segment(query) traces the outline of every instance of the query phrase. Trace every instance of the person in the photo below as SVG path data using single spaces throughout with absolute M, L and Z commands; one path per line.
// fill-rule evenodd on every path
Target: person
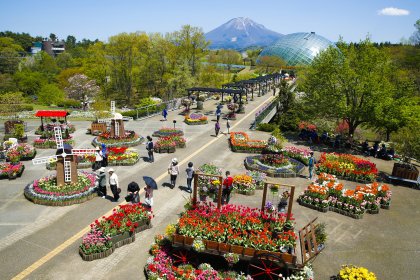
M 320 142 L 321 141 L 322 143 L 326 143 L 326 142 L 328 138 L 328 132 L 324 130 L 321 136 Z
M 216 138 L 218 136 L 220 129 L 220 125 L 218 121 L 215 123 L 215 132 Z
M 167 119 L 167 117 L 168 113 L 166 108 L 164 108 L 162 113 L 162 117 L 163 115 L 165 122 Z
M 170 176 L 170 180 L 171 188 L 174 188 L 176 183 L 177 176 L 179 173 L 178 160 L 175 158 L 173 158 L 168 168 L 168 173 Z
M 133 203 L 131 204 L 139 203 L 140 201 L 139 193 L 140 189 L 138 184 L 137 183 L 133 181 L 134 182 L 129 183 L 127 189 L 128 197 L 130 198 L 128 202 Z
M 230 123 L 228 118 L 227 117 L 227 121 L 226 126 L 228 131 L 228 135 L 230 132 Z
M 216 119 L 217 117 L 216 121 L 219 122 L 220 120 L 221 113 L 221 109 L 218 107 L 216 111 Z
M 362 150 L 363 154 L 368 156 L 369 154 L 369 144 L 367 138 L 362 144 Z
M 102 147 L 101 151 L 102 153 L 102 157 L 103 157 L 101 166 L 103 167 L 107 167 L 108 165 L 108 155 L 106 146 L 103 142 L 101 146 Z
M 101 167 L 103 158 L 102 156 L 102 152 L 100 148 L 97 146 L 95 150 L 95 162 L 93 170 L 95 171 L 99 169 Z
M 371 149 L 371 156 L 374 156 L 376 158 L 378 154 L 379 148 L 379 141 L 375 141 L 375 142 L 372 148 Z
M 152 138 L 149 136 L 147 136 L 147 137 L 148 142 L 146 144 L 146 148 L 148 152 L 149 162 L 154 162 L 154 153 L 153 148 L 154 150 Z
M 192 188 L 191 185 L 193 178 L 195 170 L 194 172 L 193 162 L 189 162 L 188 165 L 187 169 L 185 170 L 187 174 L 187 190 L 190 194 L 192 192 Z
M 286 189 L 286 191 L 282 193 L 282 196 L 280 201 L 278 205 L 278 211 L 280 212 L 284 212 L 286 207 L 288 204 L 288 200 L 290 196 L 290 194 Z
M 230 175 L 230 171 L 226 171 L 226 177 L 223 182 L 222 197 L 222 204 L 228 204 L 230 200 L 230 195 L 233 188 L 233 179 Z
M 309 169 L 309 175 L 308 179 L 311 180 L 313 175 L 313 171 L 315 163 L 314 153 L 312 152 L 311 151 L 308 165 Z
M 97 192 L 99 197 L 106 198 L 107 191 L 106 184 L 106 178 L 105 169 L 106 168 L 102 167 L 99 169 L 99 173 L 97 176 L 98 186 L 98 190 Z
M 378 157 L 382 159 L 386 159 L 387 161 L 388 157 L 388 153 L 386 147 L 387 146 L 383 143 L 381 146 L 381 148 L 379 152 L 378 153 Z
M 150 212 L 152 210 L 153 202 L 153 188 L 150 186 L 148 185 L 144 188 L 145 192 L 145 205 L 149 208 Z
M 109 181 L 110 188 L 113 194 L 114 200 L 116 203 L 119 199 L 119 191 L 120 193 L 118 177 L 113 168 L 111 168 L 108 170 L 109 176 L 110 174 Z

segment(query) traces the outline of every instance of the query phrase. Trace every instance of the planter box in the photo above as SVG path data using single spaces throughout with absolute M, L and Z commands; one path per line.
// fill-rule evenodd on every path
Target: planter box
M 226 243 L 219 243 L 219 251 L 222 252 L 230 252 L 230 249 L 231 245 Z
M 184 244 L 190 246 L 193 244 L 194 238 L 192 237 L 185 236 Z
M 256 250 L 253 248 L 247 248 L 245 246 L 243 252 L 244 256 L 254 257 Z
M 411 180 L 417 181 L 418 177 L 419 177 L 419 173 L 418 169 L 414 166 L 400 163 L 394 163 L 393 169 L 392 172 L 392 176 L 406 179 Z
M 243 246 L 235 245 L 231 245 L 231 247 L 230 252 L 235 253 L 241 255 L 243 254 L 244 248 Z
M 110 255 L 115 251 L 114 247 L 111 247 L 111 248 L 103 252 L 90 254 L 88 255 L 84 254 L 84 252 L 79 247 L 79 253 L 83 260 L 86 261 L 91 261 L 108 257 Z
M 376 210 L 370 209 L 369 209 L 366 211 L 370 214 L 378 214 L 379 213 L 379 209 L 374 209 Z
M 389 210 L 390 208 L 390 203 L 388 204 L 380 204 L 381 209 L 384 209 Z
M 124 233 L 119 235 L 113 236 L 111 238 L 112 243 L 114 244 L 114 248 L 118 248 L 125 245 L 129 244 L 135 241 L 135 234 L 131 232 L 124 232 Z
M 209 250 L 218 250 L 218 247 L 219 243 L 215 241 L 211 241 L 207 240 L 206 243 L 206 248 Z
M 240 190 L 235 190 L 236 193 L 246 195 L 251 196 L 255 194 L 255 190 L 250 191 L 248 192 Z
M 176 244 L 184 245 L 185 240 L 185 236 L 177 234 L 174 234 L 173 237 L 173 243 Z

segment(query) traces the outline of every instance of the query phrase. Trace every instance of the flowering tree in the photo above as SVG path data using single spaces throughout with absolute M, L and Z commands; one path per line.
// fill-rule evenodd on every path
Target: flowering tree
M 87 99 L 94 97 L 100 92 L 100 87 L 96 85 L 96 80 L 90 80 L 86 75 L 80 74 L 76 74 L 68 79 L 69 85 L 65 90 L 69 98 L 70 98 L 87 102 Z

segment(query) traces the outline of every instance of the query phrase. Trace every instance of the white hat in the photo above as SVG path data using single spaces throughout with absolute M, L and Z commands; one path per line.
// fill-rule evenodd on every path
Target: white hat
M 94 149 L 99 150 L 100 150 L 99 146 L 98 146 Z
M 177 163 L 178 162 L 177 158 L 173 158 L 172 161 L 172 163 Z
M 99 170 L 99 172 L 105 172 L 105 167 L 101 167 Z
M 111 168 L 107 171 L 110 172 L 114 172 L 114 170 L 115 169 Z

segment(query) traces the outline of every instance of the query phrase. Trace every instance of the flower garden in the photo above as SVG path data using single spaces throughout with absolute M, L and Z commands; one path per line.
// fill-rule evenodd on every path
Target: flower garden
M 241 175 L 237 175 L 233 176 L 233 187 L 235 192 L 246 195 L 254 195 L 257 187 L 256 183 L 252 176 L 245 174 L 239 174 Z
M 139 161 L 140 157 L 138 152 L 136 149 L 122 146 L 124 147 L 107 147 L 108 159 L 108 166 L 130 166 L 134 165 Z M 95 155 L 91 154 L 86 154 L 82 155 L 77 155 L 77 168 L 83 169 L 84 168 L 91 168 L 93 163 L 95 162 Z M 56 168 L 56 163 L 57 162 L 53 161 L 46 164 L 47 169 L 52 170 Z
M 186 140 L 183 136 L 183 131 L 181 130 L 170 128 L 162 128 L 159 130 L 154 132 L 153 135 L 155 137 L 159 137 L 157 141 L 154 144 L 154 151 L 158 153 L 174 153 L 177 147 L 178 148 L 185 148 L 186 146 Z
M 206 163 L 199 167 L 197 171 L 204 174 L 211 175 L 216 175 L 214 176 L 206 176 L 198 175 L 198 185 L 199 189 L 198 191 L 201 201 L 206 201 L 208 196 L 214 200 L 217 198 L 218 190 L 221 183 L 218 176 L 222 176 L 222 170 L 215 165 L 211 163 Z
M 56 149 L 57 145 L 55 139 L 56 138 L 40 138 L 42 137 L 35 139 L 33 145 L 35 148 L 44 149 Z M 63 138 L 63 143 L 66 144 L 73 146 L 75 143 L 71 135 L 67 138 Z
M 78 179 L 77 183 L 67 183 L 63 186 L 57 186 L 55 175 L 48 176 L 34 181 L 26 186 L 24 190 L 24 194 L 27 199 L 37 204 L 52 206 L 64 206 L 82 203 L 93 198 L 96 194 L 95 182 L 96 178 L 96 174 L 82 171 L 78 171 Z
M 53 123 L 45 125 L 44 126 L 44 130 L 41 130 L 41 126 L 38 127 L 35 132 L 36 135 L 42 135 L 46 133 L 49 133 L 51 136 L 54 132 L 54 127 L 59 126 L 62 128 L 62 132 L 63 130 L 64 132 L 67 127 L 69 133 L 74 133 L 76 130 L 75 125 L 71 124 L 72 123 L 67 122 L 67 124 L 61 123 L 63 124 Z
M 297 160 L 280 154 L 265 154 L 263 155 L 249 156 L 245 158 L 244 164 L 247 169 L 257 171 L 264 172 L 267 176 L 272 177 L 280 177 L 284 178 L 291 177 L 295 177 L 302 172 L 304 168 L 304 164 Z
M 152 214 L 140 204 L 125 204 L 113 209 L 113 213 L 107 217 L 103 217 L 90 225 L 91 229 L 87 234 L 85 234 L 79 247 L 79 253 L 84 261 L 89 261 L 104 258 L 112 254 L 116 248 L 117 248 L 135 241 L 135 234 L 151 227 Z
M 20 143 L 15 146 L 8 149 L 6 153 L 6 160 L 12 162 L 17 162 L 22 161 L 29 160 L 33 159 L 36 155 L 36 150 L 33 146 L 26 143 Z
M 326 173 L 338 176 L 339 178 L 353 181 L 362 182 L 373 182 L 377 176 L 378 172 L 375 164 L 367 160 L 348 154 L 327 153 L 323 153 L 321 156 L 319 161 L 316 165 L 316 173 Z
M 302 205 L 322 212 L 332 211 L 358 219 L 362 218 L 364 213 L 377 214 L 380 208 L 385 209 L 389 209 L 390 207 L 392 193 L 388 185 L 375 182 L 362 186 L 358 186 L 353 190 L 344 188 L 343 184 L 338 182 L 337 178 L 333 175 L 321 173 L 315 183 L 311 183 L 298 198 L 298 202 Z
M 123 147 L 121 146 L 131 147 L 136 146 L 140 144 L 144 141 L 144 137 L 140 136 L 133 131 L 125 130 L 125 135 L 121 136 L 110 137 L 112 136 L 109 132 L 104 132 L 102 133 L 98 136 L 93 139 L 92 144 L 95 146 L 100 146 L 104 144 L 108 147 Z
M 250 140 L 248 134 L 247 134 L 243 132 L 231 132 L 230 135 L 230 142 L 231 148 L 233 152 L 259 153 L 261 153 L 267 146 L 267 142 L 263 140 Z
M 189 125 L 198 125 L 207 124 L 208 122 L 208 118 L 204 114 L 198 113 L 192 113 L 185 116 L 184 122 Z
M 0 163 L 0 179 L 16 179 L 16 178 L 21 176 L 25 168 L 24 164 L 20 162 L 16 164 L 6 163 Z

